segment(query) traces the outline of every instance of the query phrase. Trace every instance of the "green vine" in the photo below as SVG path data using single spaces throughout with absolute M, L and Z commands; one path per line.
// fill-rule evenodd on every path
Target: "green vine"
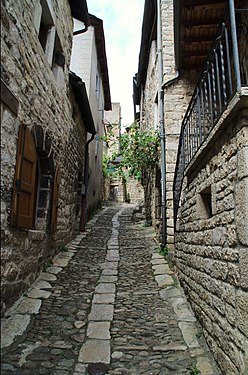
M 159 136 L 157 132 L 145 131 L 141 131 L 138 124 L 135 123 L 130 127 L 128 132 L 120 136 L 120 146 L 121 154 L 113 154 L 111 158 L 113 162 L 117 156 L 121 156 L 121 160 L 118 164 L 111 168 L 111 160 L 105 155 L 103 159 L 103 172 L 104 176 L 117 177 L 121 177 L 126 181 L 129 176 L 131 176 L 140 181 L 141 179 L 142 172 L 149 172 L 153 170 L 159 161 Z M 108 136 L 108 143 L 111 139 L 111 133 L 109 138 Z

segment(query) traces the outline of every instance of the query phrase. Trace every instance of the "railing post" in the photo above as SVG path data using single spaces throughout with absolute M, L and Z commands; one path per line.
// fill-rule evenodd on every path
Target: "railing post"
M 236 23 L 235 16 L 235 11 L 234 0 L 229 0 L 230 23 L 231 27 L 231 33 L 233 49 L 234 69 L 235 69 L 236 79 L 237 91 L 239 91 L 241 87 L 240 67 L 239 62 L 238 44 L 237 41 Z

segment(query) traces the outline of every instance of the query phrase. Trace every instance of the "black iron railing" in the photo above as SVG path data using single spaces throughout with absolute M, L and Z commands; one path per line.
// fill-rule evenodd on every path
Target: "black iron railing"
M 235 93 L 239 91 L 242 85 L 247 85 L 248 79 L 248 59 L 247 10 L 235 10 L 233 0 L 229 0 L 229 4 L 218 30 L 217 37 L 212 46 L 205 65 L 183 120 L 181 129 L 173 189 L 174 189 L 174 219 L 176 223 L 178 209 L 183 179 L 185 170 L 196 153 L 220 118 Z M 236 17 L 238 15 L 238 27 L 236 27 Z

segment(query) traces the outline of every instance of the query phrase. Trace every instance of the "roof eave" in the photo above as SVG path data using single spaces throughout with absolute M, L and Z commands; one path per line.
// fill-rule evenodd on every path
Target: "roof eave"
M 103 21 L 95 16 L 90 14 L 90 22 L 93 27 L 94 27 L 95 31 L 96 44 L 98 60 L 99 62 L 101 71 L 103 87 L 104 95 L 104 103 L 105 101 L 104 108 L 107 111 L 112 110 L 111 99 L 108 70 L 107 61 L 105 42 L 104 30 L 103 27 Z
M 88 98 L 86 89 L 85 84 L 80 77 L 78 77 L 75 73 L 71 72 L 69 74 L 69 81 L 72 87 L 75 97 L 77 103 L 86 129 L 88 133 L 95 134 L 96 134 L 96 131 L 93 118 L 92 115 Z
M 79 20 L 83 22 L 86 28 L 88 28 L 90 24 L 90 19 L 86 0 L 69 0 L 70 5 L 71 9 L 72 17 Z

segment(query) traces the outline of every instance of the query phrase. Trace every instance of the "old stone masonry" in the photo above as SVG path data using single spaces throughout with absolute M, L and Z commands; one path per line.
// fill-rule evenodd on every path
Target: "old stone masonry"
M 107 374 L 111 375 L 128 374 L 133 375 L 200 374 L 207 375 L 219 373 L 205 343 L 199 326 L 181 289 L 174 272 L 164 257 L 158 254 L 158 245 L 154 240 L 154 229 L 144 227 L 141 222 L 134 221 L 134 206 L 129 205 L 113 206 L 105 206 L 89 223 L 86 233 L 80 234 L 63 249 L 47 267 L 30 290 L 9 310 L 2 323 L 2 356 L 1 367 L 3 375 L 38 375 L 43 374 L 60 375 Z

